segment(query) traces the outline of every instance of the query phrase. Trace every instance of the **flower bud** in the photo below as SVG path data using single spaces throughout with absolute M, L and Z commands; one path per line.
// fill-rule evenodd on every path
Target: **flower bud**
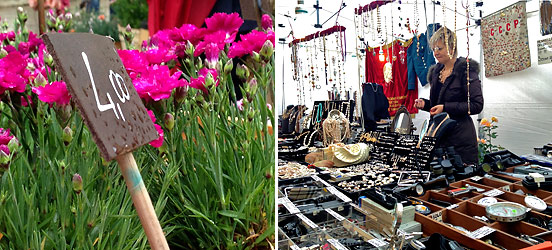
M 34 71 L 36 69 L 35 65 L 31 62 L 29 62 L 28 61 L 27 66 L 26 68 L 30 71 Z
M 251 122 L 253 119 L 255 115 L 255 112 L 250 111 L 249 113 L 248 111 L 247 117 L 249 122 Z
M 15 137 L 14 137 L 8 142 L 7 146 L 12 155 L 13 154 L 17 152 L 19 148 L 19 142 L 17 138 Z
M 178 103 L 182 103 L 182 102 L 185 98 L 187 94 L 187 86 L 182 86 L 184 87 L 177 87 L 175 90 L 174 98 Z
M 72 16 L 73 17 L 71 13 L 66 13 L 65 16 L 65 20 L 68 21 L 72 20 Z
M 262 58 L 265 62 L 268 62 L 271 58 L 273 54 L 274 48 L 274 47 L 273 43 L 269 40 L 267 40 L 263 45 L 260 51 L 260 54 Z
M 62 139 L 63 141 L 66 146 L 72 141 L 73 137 L 73 133 L 72 129 L 68 126 L 63 129 Z
M 216 62 L 215 68 L 217 71 L 218 72 L 222 72 L 223 68 L 222 61 L 220 61 L 220 60 Z
M 229 59 L 226 63 L 223 70 L 224 74 L 230 74 L 233 68 L 233 60 L 231 59 Z
M 185 50 L 187 55 L 189 56 L 187 57 L 192 57 L 193 59 L 193 56 L 195 49 L 193 44 L 189 41 L 187 41 L 186 50 Z
M 127 25 L 125 29 L 125 32 L 123 32 L 123 36 L 126 42 L 131 43 L 133 41 L 134 35 L 132 32 L 132 30 L 130 26 L 131 25 Z
M 8 52 L 3 48 L 1 48 L 0 51 L 0 59 L 1 59 L 8 55 Z
M 175 121 L 174 116 L 170 113 L 166 113 L 164 117 L 164 124 L 166 128 L 171 132 L 174 127 Z
M 45 77 L 44 77 L 40 72 L 34 80 L 34 85 L 35 87 L 44 86 L 47 84 L 47 81 Z
M 48 66 L 52 67 L 53 63 L 53 58 L 48 52 L 45 56 L 44 54 L 44 61 Z
M 210 89 L 213 85 L 214 87 L 215 81 L 212 74 L 210 73 L 208 73 L 205 79 L 205 85 L 206 89 Z
M 10 160 L 9 151 L 5 145 L 0 145 L 0 170 L 7 170 L 9 167 Z M 6 147 L 6 149 L 1 149 L 4 147 Z M 7 151 L 8 151 L 8 153 L 4 152 Z
M 252 51 L 252 57 L 255 62 L 260 62 L 261 60 L 259 53 L 258 53 L 254 51 Z
M 75 173 L 72 178 L 73 190 L 79 195 L 83 188 L 82 177 L 77 173 Z
M 19 21 L 22 26 L 24 25 L 28 18 L 27 14 L 22 7 L 18 7 L 17 10 L 17 17 Z
M 237 68 L 236 69 L 236 74 L 242 81 L 246 81 L 249 77 L 249 71 L 247 67 L 248 66 L 242 65 L 244 64 L 239 64 Z

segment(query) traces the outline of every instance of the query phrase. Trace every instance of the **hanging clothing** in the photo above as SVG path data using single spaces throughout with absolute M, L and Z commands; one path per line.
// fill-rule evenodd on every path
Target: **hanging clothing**
M 419 112 L 414 106 L 414 101 L 418 96 L 417 86 L 412 90 L 408 90 L 407 83 L 407 79 L 408 75 L 407 70 L 407 53 L 408 48 L 412 43 L 412 39 L 403 43 L 398 41 L 393 41 L 392 43 L 382 46 L 382 52 L 386 60 L 382 61 L 379 60 L 380 47 L 367 47 L 365 74 L 366 76 L 365 81 L 376 83 L 382 86 L 385 95 L 389 102 L 389 114 L 393 117 L 401 105 L 405 105 L 410 114 Z M 386 78 L 384 74 L 384 66 L 387 62 L 388 59 L 392 66 L 390 81 L 386 81 Z M 390 54 L 392 58 L 388 58 Z
M 388 109 L 389 108 L 389 104 L 388 100 L 383 91 L 383 88 L 379 84 L 375 83 L 364 83 L 362 89 L 363 91 L 361 100 L 362 108 L 362 112 L 364 123 L 364 127 L 365 131 L 375 131 L 377 127 L 377 122 L 383 119 L 387 119 L 390 117 Z
M 430 46 L 428 46 L 428 39 L 425 33 L 421 33 L 418 37 L 414 36 L 412 44 L 408 49 L 407 54 L 408 76 L 408 90 L 414 90 L 417 84 L 417 78 L 423 87 L 427 84 L 427 73 L 430 67 L 436 63 L 432 52 Z
M 427 38 L 428 46 L 430 45 L 429 42 L 434 33 L 440 28 L 441 28 L 441 24 L 439 23 L 431 23 L 433 24 L 428 24 L 427 29 Z M 430 50 L 431 52 L 431 49 Z
M 216 2 L 216 0 L 193 1 L 191 0 L 174 0 L 170 1 L 160 0 L 147 0 L 148 6 L 148 27 L 150 36 L 154 34 L 159 30 L 168 29 L 175 27 L 180 27 L 184 24 L 193 24 L 199 27 L 203 26 L 204 20 L 208 16 Z
M 450 76 L 445 79 L 444 83 L 440 83 L 439 74 L 445 65 L 439 63 L 430 68 L 427 77 L 431 86 L 430 93 L 430 100 L 424 99 L 425 105 L 423 110 L 428 111 L 433 107 L 440 104 L 444 105 L 443 111 L 448 113 L 451 119 L 458 121 L 456 127 L 442 137 L 439 143 L 442 147 L 454 146 L 456 152 L 461 156 L 464 163 L 475 164 L 478 162 L 478 147 L 475 127 L 471 118 L 468 114 L 467 91 L 467 63 L 464 57 L 457 58 Z M 478 114 L 482 111 L 484 102 L 479 77 L 479 63 L 470 58 L 470 85 L 469 89 L 470 93 L 470 112 L 472 116 Z

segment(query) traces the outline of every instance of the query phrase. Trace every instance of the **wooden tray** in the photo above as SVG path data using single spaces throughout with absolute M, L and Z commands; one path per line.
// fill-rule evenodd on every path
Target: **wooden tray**
M 503 249 L 495 245 L 508 249 L 519 249 L 531 246 L 531 244 L 520 237 L 522 234 L 531 236 L 548 230 L 532 224 L 526 221 L 511 223 L 491 221 L 487 222 L 473 218 L 476 216 L 486 216 L 485 207 L 476 203 L 481 199 L 487 196 L 482 193 L 495 189 L 500 189 L 503 193 L 494 197 L 500 202 L 507 201 L 519 203 L 525 206 L 525 196 L 514 192 L 520 190 L 527 194 L 536 196 L 544 200 L 548 205 L 552 205 L 552 192 L 541 190 L 527 190 L 518 179 L 512 179 L 512 182 L 484 178 L 478 181 L 467 179 L 451 183 L 450 187 L 436 191 L 430 190 L 423 196 L 417 198 L 433 211 L 428 215 L 416 213 L 415 220 L 421 223 L 424 236 L 428 236 L 434 233 L 439 233 L 448 238 L 456 241 L 463 246 L 473 249 Z M 459 226 L 471 232 L 485 226 L 497 230 L 479 239 L 471 238 L 467 233 L 453 226 Z M 469 186 L 484 189 L 480 192 L 475 191 L 455 197 L 448 196 L 448 190 Z M 552 219 L 550 215 L 531 210 L 527 216 L 537 217 L 548 223 Z M 447 208 L 431 203 L 435 200 L 450 202 L 453 206 Z M 552 240 L 552 234 L 540 237 L 545 240 Z

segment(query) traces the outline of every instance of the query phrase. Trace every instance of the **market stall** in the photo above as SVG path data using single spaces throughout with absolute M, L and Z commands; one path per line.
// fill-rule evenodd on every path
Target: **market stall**
M 283 17 L 280 34 L 291 34 L 286 38 L 280 38 L 281 48 L 276 54 L 289 61 L 280 72 L 282 85 L 278 140 L 278 249 L 545 249 L 551 239 L 552 189 L 547 175 L 551 173 L 552 153 L 550 139 L 541 129 L 552 121 L 541 115 L 551 106 L 549 100 L 542 103 L 539 96 L 517 96 L 509 100 L 523 106 L 509 114 L 498 108 L 501 94 L 510 97 L 515 84 L 507 78 L 519 79 L 531 69 L 543 75 L 550 65 L 545 65 L 546 39 L 534 35 L 533 23 L 550 22 L 536 16 L 541 8 L 538 3 L 510 2 L 489 6 L 481 1 L 343 1 L 327 9 L 329 25 L 321 25 L 318 19 L 313 29 L 301 15 Z M 535 46 L 531 39 L 539 39 L 539 66 L 531 65 Z M 511 125 L 522 119 L 536 121 L 533 129 Z M 324 4 L 317 1 L 311 14 L 320 14 Z M 471 131 L 454 141 L 452 135 L 463 130 Z M 528 107 L 540 109 L 540 117 L 534 116 L 538 111 L 521 112 Z M 442 89 L 432 90 L 436 84 L 443 84 Z M 302 5 L 296 5 L 296 13 L 301 13 Z M 459 97 L 447 97 L 446 90 Z M 503 87 L 494 85 L 499 78 Z M 539 91 L 550 90 L 549 85 Z

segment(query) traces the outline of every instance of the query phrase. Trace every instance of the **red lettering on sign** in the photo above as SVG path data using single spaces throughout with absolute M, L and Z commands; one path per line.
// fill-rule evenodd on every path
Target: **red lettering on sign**
M 520 21 L 516 19 L 515 21 L 514 19 L 514 28 L 517 28 L 517 26 L 519 22 Z
M 507 23 L 506 26 L 507 31 L 510 31 L 510 23 Z
M 494 29 L 491 29 L 491 36 L 494 36 Z
M 499 33 L 502 33 L 502 26 L 499 26 Z

